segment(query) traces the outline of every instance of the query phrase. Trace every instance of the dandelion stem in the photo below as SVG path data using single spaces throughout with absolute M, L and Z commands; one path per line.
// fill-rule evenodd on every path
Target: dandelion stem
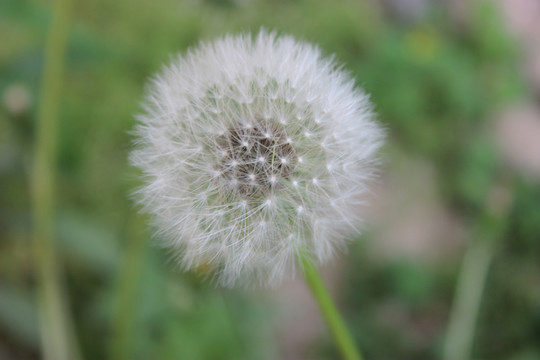
M 493 252 L 491 244 L 484 242 L 473 242 L 465 254 L 456 292 L 456 296 L 451 315 L 446 339 L 443 351 L 443 359 L 448 360 L 461 359 L 465 360 L 469 359 L 477 320 L 481 301 L 487 275 Z
M 299 258 L 303 268 L 306 281 L 316 301 L 329 329 L 333 336 L 344 359 L 349 360 L 361 360 L 363 359 L 357 348 L 351 335 L 347 329 L 345 324 L 334 303 L 317 269 L 307 254 L 301 254 Z
M 136 311 L 137 293 L 140 287 L 140 278 L 143 270 L 146 251 L 146 234 L 144 229 L 146 222 L 137 214 L 132 214 L 128 223 L 126 251 L 122 263 L 118 278 L 116 299 L 114 313 L 112 320 L 112 332 L 111 341 L 109 345 L 109 358 L 112 360 L 118 360 L 131 359 L 130 346 L 133 334 L 133 327 Z
M 442 354 L 443 360 L 469 360 L 471 352 L 477 320 L 490 265 L 494 254 L 496 244 L 504 233 L 508 223 L 508 214 L 513 198 L 513 193 L 510 184 L 511 179 L 502 178 L 491 188 L 486 202 L 485 211 L 477 221 L 474 238 L 465 253 L 458 280 L 453 306 L 451 310 L 448 328 Z
M 70 360 L 80 358 L 77 348 L 67 305 L 62 293 L 62 287 L 54 241 L 54 221 L 53 217 L 54 205 L 54 174 L 55 162 L 57 117 L 64 58 L 68 26 L 69 10 L 69 0 L 57 0 L 54 7 L 51 29 L 48 36 L 46 47 L 44 68 L 40 93 L 40 101 L 36 126 L 36 140 L 34 152 L 34 165 L 31 177 L 32 205 L 34 248 L 36 263 L 36 273 L 38 297 L 43 358 L 47 360 Z

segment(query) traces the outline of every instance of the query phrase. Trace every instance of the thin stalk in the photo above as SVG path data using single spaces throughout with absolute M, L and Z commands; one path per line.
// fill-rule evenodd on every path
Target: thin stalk
M 465 255 L 459 279 L 446 337 L 443 350 L 443 360 L 454 360 L 458 359 L 465 360 L 469 360 L 482 297 L 489 268 L 493 255 L 492 244 L 485 242 L 473 242 L 468 249 Z
M 470 358 L 476 326 L 490 265 L 492 261 L 497 244 L 508 226 L 508 215 L 513 199 L 512 177 L 498 180 L 490 190 L 486 201 L 485 212 L 477 220 L 474 238 L 471 242 L 465 254 L 459 276 L 445 340 L 442 355 L 443 360 L 466 360 Z
M 116 298 L 115 309 L 112 320 L 112 334 L 109 345 L 109 358 L 112 360 L 126 360 L 132 358 L 130 351 L 130 346 L 133 335 L 133 328 L 136 311 L 137 294 L 140 288 L 140 279 L 143 269 L 146 252 L 146 237 L 145 226 L 146 222 L 137 214 L 133 214 L 130 220 L 127 234 L 128 240 L 125 256 L 122 262 L 117 285 L 118 293 Z
M 347 328 L 328 291 L 317 269 L 311 260 L 307 255 L 302 254 L 299 259 L 303 268 L 306 281 L 316 301 L 328 327 L 333 336 L 342 355 L 343 359 L 350 360 L 361 360 L 363 359 L 355 344 L 353 339 Z
M 68 314 L 68 306 L 63 296 L 60 275 L 54 241 L 54 189 L 57 119 L 63 70 L 69 15 L 69 0 L 57 0 L 54 7 L 52 22 L 46 45 L 44 69 L 40 92 L 40 101 L 38 110 L 33 172 L 31 176 L 33 227 L 34 246 L 36 265 L 36 274 L 40 320 L 40 324 L 43 358 L 47 360 L 70 360 L 79 358 L 79 353 L 74 339 L 71 320 Z

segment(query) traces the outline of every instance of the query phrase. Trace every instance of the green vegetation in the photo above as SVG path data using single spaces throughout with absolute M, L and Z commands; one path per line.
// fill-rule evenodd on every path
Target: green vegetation
M 421 161 L 433 167 L 440 204 L 463 223 L 466 240 L 490 242 L 492 258 L 472 344 L 472 359 L 540 359 L 540 182 L 513 172 L 498 158 L 491 134 L 491 116 L 502 107 L 530 96 L 522 82 L 515 44 L 505 32 L 495 9 L 486 1 L 472 7 L 467 26 L 452 20 L 446 8 L 433 8 L 424 20 L 396 22 L 371 3 L 348 1 L 212 1 L 142 0 L 120 1 L 94 0 L 75 2 L 72 7 L 58 120 L 55 210 L 55 234 L 58 262 L 83 359 L 280 359 L 280 345 L 272 323 L 277 304 L 246 291 L 216 289 L 198 275 L 180 272 L 164 250 L 152 245 L 148 220 L 137 214 L 129 195 L 138 184 L 137 173 L 127 164 L 132 129 L 147 78 L 174 54 L 203 39 L 211 39 L 227 32 L 256 31 L 262 26 L 319 44 L 325 53 L 334 53 L 370 95 L 390 135 L 384 161 L 388 170 L 404 157 Z M 32 237 L 30 184 L 41 78 L 44 67 L 44 44 L 52 21 L 52 6 L 37 0 L 0 0 L 0 358 L 39 359 L 39 333 Z M 418 261 L 408 258 L 379 259 L 368 249 L 377 240 L 376 229 L 352 245 L 350 253 L 339 260 L 347 263 L 340 285 L 342 310 L 365 359 L 440 359 L 465 245 L 438 261 Z M 505 217 L 490 217 L 489 200 L 492 188 L 503 186 L 512 199 Z M 329 335 L 314 344 L 309 355 L 317 359 L 334 359 L 338 355 Z

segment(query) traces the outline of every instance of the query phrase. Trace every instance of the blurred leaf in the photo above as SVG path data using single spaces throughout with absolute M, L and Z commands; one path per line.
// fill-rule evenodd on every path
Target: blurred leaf
M 60 211 L 57 217 L 57 230 L 59 245 L 59 250 L 69 259 L 74 263 L 80 263 L 90 268 L 102 273 L 112 273 L 118 264 L 119 258 L 119 251 L 118 247 L 119 241 L 116 234 L 98 221 L 90 216 L 75 210 L 68 211 L 65 209 Z
M 434 278 L 433 273 L 421 265 L 409 263 L 399 263 L 394 265 L 391 275 L 393 283 L 394 292 L 406 302 L 416 305 L 421 304 L 429 299 L 430 292 L 433 290 Z
M 17 340 L 26 346 L 37 348 L 39 345 L 40 335 L 39 337 L 38 315 L 32 294 L 10 286 L 0 282 L 0 325 Z
M 540 360 L 540 352 L 539 350 L 531 349 L 527 349 L 529 350 L 524 350 L 519 352 L 518 354 L 511 357 L 510 360 Z
M 478 135 L 469 142 L 462 150 L 462 157 L 458 167 L 455 169 L 455 173 L 457 192 L 461 201 L 477 210 L 484 209 L 488 194 L 494 184 L 494 179 L 498 165 L 498 161 L 494 147 L 491 142 Z

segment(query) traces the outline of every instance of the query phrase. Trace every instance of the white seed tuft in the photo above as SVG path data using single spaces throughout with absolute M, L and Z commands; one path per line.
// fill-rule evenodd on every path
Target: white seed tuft
M 353 86 L 353 80 L 330 59 L 322 57 L 319 49 L 311 44 L 298 42 L 291 37 L 261 31 L 257 36 L 227 36 L 211 43 L 203 43 L 176 58 L 150 81 L 142 114 L 138 118 L 136 147 L 131 156 L 131 162 L 143 171 L 145 184 L 137 193 L 139 202 L 153 217 L 159 235 L 176 254 L 180 264 L 187 269 L 210 269 L 219 283 L 225 286 L 259 284 L 276 285 L 286 276 L 294 276 L 298 251 L 308 252 L 319 265 L 329 260 L 345 244 L 347 237 L 357 231 L 360 199 L 367 190 L 366 182 L 373 177 L 376 155 L 384 134 L 375 120 L 367 94 Z

